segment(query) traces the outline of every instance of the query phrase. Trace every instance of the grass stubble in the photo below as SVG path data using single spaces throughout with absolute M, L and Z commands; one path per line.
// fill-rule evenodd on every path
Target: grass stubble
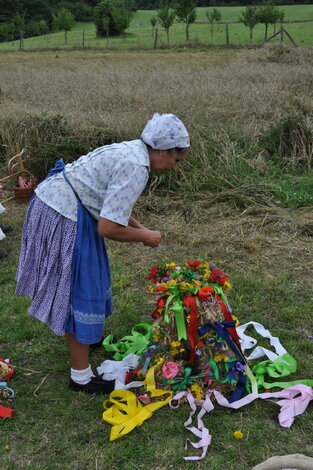
M 82 137 L 92 146 L 94 128 L 106 129 L 112 139 L 135 138 L 153 112 L 173 112 L 183 119 L 191 132 L 193 149 L 189 160 L 176 177 L 165 181 L 152 179 L 150 189 L 139 199 L 134 215 L 148 226 L 163 231 L 162 250 L 153 250 L 134 244 L 108 243 L 113 274 L 115 313 L 107 322 L 105 332 L 112 332 L 118 337 L 128 334 L 135 323 L 148 320 L 154 305 L 145 293 L 146 276 L 151 265 L 166 257 L 181 264 L 188 258 L 207 260 L 230 273 L 234 289 L 228 294 L 235 313 L 242 322 L 253 320 L 260 322 L 281 340 L 287 351 L 298 360 L 298 371 L 293 378 L 311 378 L 312 343 L 298 332 L 302 327 L 312 331 L 312 246 L 313 224 L 312 207 L 290 208 L 277 203 L 248 169 L 258 167 L 260 179 L 271 163 L 257 146 L 243 149 L 233 138 L 234 130 L 244 139 L 255 139 L 285 114 L 294 109 L 312 117 L 312 50 L 266 48 L 258 51 L 223 54 L 223 65 L 212 64 L 207 53 L 134 55 L 126 61 L 106 54 L 33 54 L 31 66 L 22 55 L 5 55 L 1 86 L 2 117 L 0 123 L 3 169 L 5 160 L 13 153 L 16 140 L 23 146 L 41 146 L 44 140 L 54 142 L 54 138 Z M 17 411 L 15 421 L 1 421 L 0 458 L 1 469 L 100 469 L 218 469 L 225 466 L 247 470 L 269 456 L 297 453 L 313 456 L 311 433 L 311 408 L 288 429 L 280 428 L 277 422 L 278 406 L 270 402 L 256 402 L 236 412 L 218 407 L 204 420 L 214 438 L 207 457 L 203 462 L 183 462 L 183 443 L 188 436 L 182 424 L 189 414 L 186 406 L 178 410 L 163 409 L 125 438 L 109 443 L 109 426 L 101 421 L 102 398 L 75 394 L 67 389 L 69 363 L 64 338 L 54 337 L 45 325 L 41 325 L 27 315 L 28 300 L 14 296 L 14 278 L 18 257 L 22 221 L 26 207 L 9 203 L 0 223 L 13 223 L 14 230 L 0 246 L 10 250 L 9 258 L 1 260 L 0 338 L 1 356 L 12 357 L 17 371 L 10 383 L 16 393 L 13 404 Z M 44 119 L 43 115 L 61 115 L 66 121 L 66 137 L 63 128 Z M 92 351 L 91 362 L 95 368 L 107 357 L 102 350 Z M 239 428 L 246 434 L 243 440 L 235 440 L 232 435 Z M 212 151 L 220 172 L 215 172 L 207 151 Z

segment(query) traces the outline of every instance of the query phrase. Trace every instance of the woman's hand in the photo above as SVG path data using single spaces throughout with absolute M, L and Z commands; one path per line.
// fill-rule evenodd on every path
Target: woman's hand
M 154 247 L 158 246 L 161 240 L 161 233 L 158 231 L 152 231 L 148 229 L 144 228 L 136 228 L 129 226 L 123 226 L 107 219 L 100 217 L 98 223 L 98 231 L 100 235 L 106 238 L 122 242 L 141 242 L 148 246 Z
M 144 243 L 144 245 L 152 247 L 156 247 L 160 244 L 161 240 L 161 232 L 157 231 L 153 231 L 149 230 L 146 229 L 147 233 L 147 239 Z

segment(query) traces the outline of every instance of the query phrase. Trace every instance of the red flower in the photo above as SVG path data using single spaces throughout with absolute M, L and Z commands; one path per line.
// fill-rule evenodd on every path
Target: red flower
M 191 260 L 187 260 L 187 264 L 191 267 L 193 271 L 196 271 L 196 269 L 201 263 L 201 261 L 197 260 L 193 262 Z
M 156 283 L 158 281 L 157 277 L 158 271 L 158 267 L 155 265 L 154 267 L 153 265 L 148 276 L 148 280 L 152 280 L 152 282 Z
M 213 268 L 211 271 L 211 275 L 209 281 L 222 285 L 224 285 L 227 279 L 231 277 L 230 276 L 226 274 L 221 270 L 217 268 Z
M 208 300 L 208 299 L 214 292 L 214 288 L 210 286 L 204 286 L 206 287 L 202 287 L 197 293 L 197 297 L 198 297 L 200 301 L 204 301 Z
M 160 318 L 162 316 L 165 305 L 165 299 L 166 298 L 162 297 L 157 301 L 157 308 L 151 313 L 151 317 L 156 320 Z

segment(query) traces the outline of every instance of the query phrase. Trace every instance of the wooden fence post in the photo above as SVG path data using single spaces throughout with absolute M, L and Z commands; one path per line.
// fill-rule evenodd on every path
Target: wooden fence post
M 83 29 L 82 38 L 82 46 L 84 49 L 85 45 L 85 29 Z
M 157 45 L 158 37 L 158 30 L 156 27 L 155 31 L 154 40 L 154 44 L 153 48 L 156 49 Z
M 280 32 L 280 40 L 282 44 L 284 40 L 284 29 L 281 23 Z
M 227 23 L 225 24 L 226 28 L 226 46 L 229 47 L 229 23 Z

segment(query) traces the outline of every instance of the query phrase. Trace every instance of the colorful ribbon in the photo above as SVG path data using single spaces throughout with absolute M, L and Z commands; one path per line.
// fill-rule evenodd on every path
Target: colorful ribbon
M 188 327 L 188 335 L 189 341 L 191 348 L 191 353 L 189 358 L 189 362 L 194 365 L 195 357 L 195 350 L 197 342 L 197 309 L 196 298 L 193 296 L 188 295 L 184 299 L 184 305 L 190 309 L 189 312 L 190 319 Z
M 202 449 L 202 454 L 199 456 L 184 457 L 184 460 L 200 460 L 204 458 L 211 442 L 211 436 L 208 430 L 204 425 L 202 419 L 204 415 L 215 408 L 211 400 L 213 394 L 219 405 L 229 408 L 238 409 L 250 403 L 258 398 L 264 399 L 275 398 L 283 398 L 275 403 L 280 407 L 280 412 L 278 417 L 280 425 L 288 428 L 293 424 L 295 417 L 305 412 L 306 409 L 313 397 L 313 389 L 305 385 L 297 385 L 276 393 L 251 394 L 231 404 L 220 392 L 214 390 L 210 390 L 206 393 L 205 400 L 196 401 L 190 391 L 180 392 L 173 397 L 169 402 L 169 406 L 173 409 L 179 408 L 182 398 L 186 397 L 190 406 L 191 410 L 188 420 L 183 425 L 199 439 L 199 442 L 193 442 L 187 439 L 185 449 L 187 450 L 188 441 L 195 449 Z M 193 416 L 196 411 L 197 406 L 201 406 L 197 419 L 197 426 L 191 426 Z
M 139 323 L 133 327 L 132 332 L 131 330 L 132 335 L 126 336 L 119 341 L 115 343 L 111 343 L 113 339 L 113 335 L 110 335 L 105 338 L 102 343 L 105 350 L 109 352 L 116 352 L 113 356 L 114 360 L 120 361 L 128 355 L 132 353 L 134 354 L 141 355 L 147 349 L 150 340 L 151 330 L 151 325 L 144 323 Z M 137 331 L 141 329 L 146 333 L 143 334 L 139 331 Z
M 166 399 L 162 401 L 158 401 L 144 406 L 139 401 L 134 393 L 128 390 L 118 390 L 111 392 L 109 400 L 104 401 L 103 405 L 105 409 L 102 415 L 103 420 L 111 424 L 112 426 L 110 434 L 110 440 L 112 441 L 125 435 L 132 431 L 136 426 L 140 426 L 145 420 L 150 418 L 153 412 L 167 404 L 172 396 L 171 392 L 160 391 L 164 395 L 168 395 Z M 112 402 L 112 406 L 108 408 L 107 404 Z

